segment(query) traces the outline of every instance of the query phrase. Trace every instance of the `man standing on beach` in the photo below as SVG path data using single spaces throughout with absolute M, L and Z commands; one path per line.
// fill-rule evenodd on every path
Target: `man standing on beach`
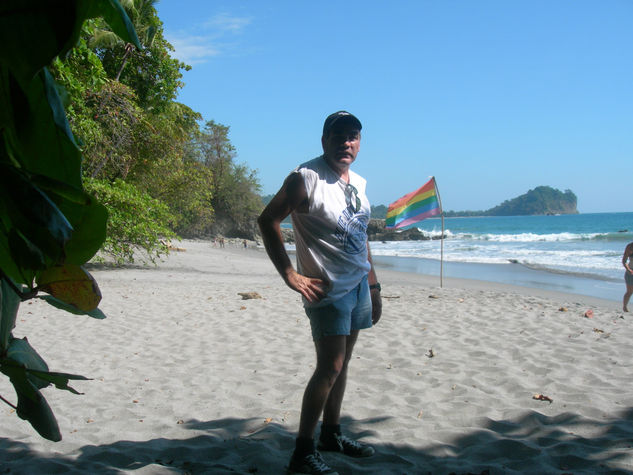
M 622 259 L 622 263 L 625 269 L 625 275 L 624 275 L 626 287 L 626 291 L 623 298 L 623 311 L 628 313 L 628 305 L 631 295 L 633 295 L 633 241 L 626 246 Z
M 365 457 L 374 454 L 373 448 L 341 434 L 340 413 L 346 384 L 348 364 L 360 330 L 370 327 L 380 319 L 382 307 L 379 285 L 371 260 L 367 237 L 370 207 L 365 191 L 366 181 L 350 169 L 359 151 L 362 125 L 356 117 L 344 110 L 328 115 L 323 127 L 322 141 L 323 155 L 301 165 L 287 177 L 281 188 L 262 213 L 258 221 L 268 255 L 288 286 L 302 295 L 306 314 L 309 318 L 316 350 L 317 364 L 303 396 L 299 431 L 289 468 L 291 472 L 313 474 L 335 474 L 315 448 L 314 435 L 321 413 L 323 417 L 318 446 L 318 450 L 339 452 L 352 457 Z M 296 247 L 297 271 L 292 265 L 283 243 L 280 224 L 290 214 L 292 218 Z

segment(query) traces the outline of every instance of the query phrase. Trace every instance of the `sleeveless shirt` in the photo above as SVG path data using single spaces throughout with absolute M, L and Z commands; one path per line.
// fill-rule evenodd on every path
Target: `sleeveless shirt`
M 371 268 L 368 258 L 367 241 L 367 230 L 370 214 L 370 205 L 365 193 L 366 181 L 359 175 L 349 169 L 349 185 L 332 170 L 322 155 L 297 167 L 292 173 L 299 173 L 303 179 L 309 203 L 308 213 L 295 211 L 291 214 L 296 244 L 297 270 L 301 275 L 323 279 L 327 285 L 327 296 L 315 304 L 310 304 L 303 298 L 304 305 L 313 307 L 322 306 L 339 299 L 358 285 Z

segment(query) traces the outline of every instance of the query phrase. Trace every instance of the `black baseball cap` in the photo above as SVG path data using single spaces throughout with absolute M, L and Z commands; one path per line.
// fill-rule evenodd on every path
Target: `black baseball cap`
M 332 128 L 336 123 L 349 122 L 356 126 L 360 132 L 362 125 L 358 118 L 352 114 L 346 111 L 337 111 L 327 117 L 324 123 L 323 130 L 323 136 L 327 137 L 329 133 Z

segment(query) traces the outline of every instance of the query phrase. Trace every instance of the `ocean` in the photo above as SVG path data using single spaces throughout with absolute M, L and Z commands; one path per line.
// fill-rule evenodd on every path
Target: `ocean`
M 621 259 L 626 244 L 633 241 L 633 212 L 621 213 L 592 213 L 572 215 L 444 218 L 443 276 L 491 281 L 579 294 L 612 300 L 621 301 L 625 289 Z M 370 242 L 375 264 L 399 270 L 440 276 L 441 241 L 436 239 L 424 241 Z M 441 218 L 430 218 L 414 225 L 425 233 L 438 238 L 442 234 Z

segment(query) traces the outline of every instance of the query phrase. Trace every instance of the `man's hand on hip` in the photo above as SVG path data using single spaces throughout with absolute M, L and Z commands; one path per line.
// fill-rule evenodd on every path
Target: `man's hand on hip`
M 316 278 L 310 278 L 302 275 L 293 270 L 287 276 L 286 282 L 289 287 L 298 292 L 310 303 L 315 303 L 322 299 L 326 294 L 325 290 L 327 286 L 323 280 Z

